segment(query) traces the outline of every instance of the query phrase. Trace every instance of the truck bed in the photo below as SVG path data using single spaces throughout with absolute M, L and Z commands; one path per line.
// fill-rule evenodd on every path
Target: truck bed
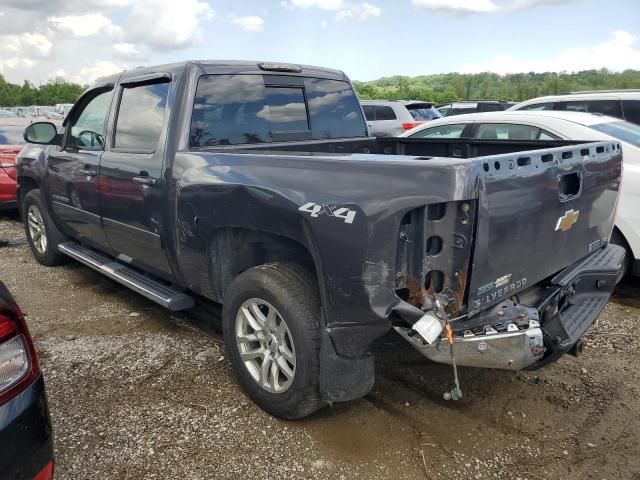
M 208 151 L 219 151 L 239 153 L 243 151 L 251 152 L 268 150 L 278 152 L 315 153 L 333 153 L 338 154 L 361 153 L 416 156 L 428 158 L 437 157 L 470 158 L 499 154 L 503 154 L 574 145 L 588 143 L 592 141 L 553 140 L 537 140 L 533 141 L 519 140 L 467 139 L 440 139 L 388 137 L 384 138 L 372 138 L 340 139 L 282 142 L 218 147 L 209 147 L 202 149 Z

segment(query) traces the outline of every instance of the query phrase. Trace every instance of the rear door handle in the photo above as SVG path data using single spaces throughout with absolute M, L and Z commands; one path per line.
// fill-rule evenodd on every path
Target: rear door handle
M 132 180 L 137 184 L 143 186 L 153 186 L 157 184 L 157 179 L 153 177 L 147 176 L 134 176 Z
M 80 172 L 83 175 L 92 177 L 97 175 L 97 171 L 90 169 L 84 168 L 86 169 L 81 169 Z

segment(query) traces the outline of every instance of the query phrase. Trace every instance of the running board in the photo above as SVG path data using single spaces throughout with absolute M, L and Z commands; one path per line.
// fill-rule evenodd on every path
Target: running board
M 66 242 L 58 245 L 59 251 L 129 288 L 172 311 L 176 311 L 188 309 L 194 307 L 194 298 L 154 280 L 123 264 L 97 252 L 72 242 Z

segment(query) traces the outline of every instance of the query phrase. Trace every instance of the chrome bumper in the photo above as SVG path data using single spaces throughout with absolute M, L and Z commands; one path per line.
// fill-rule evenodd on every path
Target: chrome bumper
M 508 325 L 505 332 L 499 332 L 490 327 L 485 327 L 483 334 L 474 334 L 470 332 L 461 337 L 454 337 L 454 343 L 453 347 L 457 365 L 464 366 L 513 370 L 521 370 L 541 359 L 545 351 L 543 340 L 543 334 L 538 321 L 530 320 L 528 328 L 520 329 L 514 324 Z M 417 332 L 409 328 L 396 326 L 395 330 L 416 349 L 432 361 L 440 363 L 451 363 L 451 356 L 449 344 L 444 336 L 432 344 L 428 344 Z

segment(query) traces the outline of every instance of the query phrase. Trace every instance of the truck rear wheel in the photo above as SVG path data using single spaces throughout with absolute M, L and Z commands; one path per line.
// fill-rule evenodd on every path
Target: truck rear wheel
M 65 238 L 59 231 L 49 216 L 47 209 L 40 190 L 35 189 L 28 192 L 25 197 L 22 204 L 21 209 L 26 236 L 34 256 L 39 263 L 48 266 L 53 266 L 61 264 L 65 262 L 67 257 L 58 251 L 58 246 Z
M 320 310 L 316 283 L 310 274 L 298 265 L 286 263 L 274 263 L 254 267 L 237 276 L 229 287 L 226 295 L 222 314 L 223 334 L 235 373 L 241 386 L 258 406 L 274 416 L 291 420 L 306 417 L 322 406 L 319 388 Z

